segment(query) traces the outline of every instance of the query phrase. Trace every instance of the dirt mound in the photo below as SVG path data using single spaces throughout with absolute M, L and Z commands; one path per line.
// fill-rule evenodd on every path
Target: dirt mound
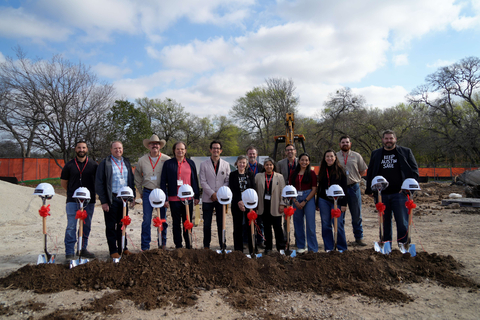
M 52 293 L 72 289 L 89 291 L 93 290 L 114 289 L 119 291 L 104 295 L 81 309 L 85 311 L 113 313 L 117 312 L 113 307 L 114 302 L 120 299 L 130 299 L 141 309 L 155 309 L 172 303 L 179 306 L 194 305 L 201 290 L 211 290 L 217 288 L 227 288 L 229 293 L 226 298 L 234 308 L 251 309 L 260 304 L 262 297 L 267 298 L 269 293 L 284 291 L 312 292 L 330 295 L 334 293 L 345 292 L 351 294 L 360 294 L 383 301 L 392 302 L 407 302 L 414 299 L 393 287 L 398 284 L 421 282 L 425 277 L 447 286 L 479 288 L 477 284 L 453 272 L 462 267 L 450 256 L 443 256 L 421 252 L 413 259 L 409 254 L 403 255 L 395 249 L 390 255 L 379 254 L 371 250 L 305 254 L 292 259 L 276 253 L 257 259 L 249 259 L 243 253 L 235 252 L 226 255 L 218 254 L 210 250 L 195 250 L 180 249 L 172 251 L 153 250 L 123 258 L 118 264 L 95 260 L 72 269 L 58 264 L 28 265 L 0 280 L 0 285 L 4 287 L 32 290 L 38 293 Z

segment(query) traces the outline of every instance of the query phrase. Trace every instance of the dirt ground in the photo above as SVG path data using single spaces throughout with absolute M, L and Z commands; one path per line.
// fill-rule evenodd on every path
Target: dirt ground
M 359 247 L 355 245 L 348 211 L 346 219 L 347 240 L 350 248 L 345 253 L 323 252 L 319 215 L 316 220 L 318 238 L 321 252 L 300 255 L 294 258 L 283 256 L 275 252 L 257 259 L 251 259 L 239 252 L 217 255 L 215 246 L 210 250 L 201 249 L 203 236 L 202 225 L 194 228 L 194 250 L 174 250 L 169 228 L 167 251 L 159 250 L 153 237 L 150 251 L 140 252 L 140 234 L 142 219 L 142 205 L 137 205 L 131 214 L 132 224 L 128 226 L 129 249 L 137 254 L 124 258 L 116 265 L 109 258 L 104 229 L 103 213 L 97 202 L 88 249 L 96 254 L 98 258 L 70 270 L 66 264 L 63 241 L 66 224 L 64 210 L 65 198 L 58 193 L 51 201 L 51 216 L 47 218 L 49 252 L 57 254 L 56 264 L 36 265 L 37 257 L 43 250 L 42 224 L 38 212 L 42 201 L 32 195 L 33 189 L 0 182 L 0 191 L 5 195 L 1 201 L 0 242 L 0 319 L 156 319 L 160 317 L 171 319 L 201 318 L 206 319 L 402 319 L 412 318 L 433 319 L 478 319 L 480 312 L 479 286 L 480 282 L 480 208 L 460 207 L 456 204 L 442 207 L 441 201 L 453 192 L 465 195 L 463 187 L 433 182 L 421 184 L 422 189 L 415 197 L 413 242 L 417 249 L 417 256 L 403 255 L 395 247 L 391 255 L 382 255 L 373 251 L 373 243 L 378 239 L 378 221 L 372 198 L 363 198 L 363 225 L 367 247 Z M 227 249 L 233 248 L 231 216 L 227 216 Z M 212 227 L 212 244 L 218 243 L 216 229 Z

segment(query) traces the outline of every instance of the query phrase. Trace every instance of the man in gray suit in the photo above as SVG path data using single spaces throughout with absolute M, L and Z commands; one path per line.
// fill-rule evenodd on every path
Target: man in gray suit
M 278 172 L 283 175 L 285 181 L 285 185 L 289 185 L 289 177 L 294 171 L 298 163 L 298 160 L 296 156 L 296 147 L 292 144 L 287 144 L 285 147 L 286 158 L 281 160 L 277 162 Z M 283 228 L 284 226 L 284 237 L 286 241 L 287 235 L 287 226 L 286 219 L 284 219 Z
M 294 172 L 295 168 L 298 163 L 298 159 L 296 157 L 296 149 L 294 145 L 292 144 L 287 144 L 285 148 L 285 150 L 286 158 L 277 162 L 278 170 L 278 172 L 282 174 L 285 180 L 285 184 L 289 186 L 289 176 Z

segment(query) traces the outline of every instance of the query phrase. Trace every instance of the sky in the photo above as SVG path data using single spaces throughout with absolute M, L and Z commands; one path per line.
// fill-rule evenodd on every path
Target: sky
M 7 57 L 15 58 L 14 48 L 19 45 L 30 58 L 50 59 L 56 53 L 73 62 L 88 64 L 101 80 L 110 82 L 115 86 L 118 97 L 132 101 L 142 97 L 177 100 L 189 112 L 198 116 L 227 115 L 236 100 L 255 87 L 263 86 L 267 78 L 292 78 L 300 99 L 299 110 L 303 116 L 314 116 L 321 110 L 328 95 L 343 87 L 350 87 L 355 94 L 362 94 L 371 108 L 388 108 L 406 101 L 405 96 L 418 86 L 425 83 L 425 77 L 443 66 L 449 65 L 469 56 L 480 56 L 480 0 L 338 0 L 334 1 L 312 0 L 178 0 L 174 1 L 162 0 L 35 0 L 22 1 L 0 0 L 0 63 Z

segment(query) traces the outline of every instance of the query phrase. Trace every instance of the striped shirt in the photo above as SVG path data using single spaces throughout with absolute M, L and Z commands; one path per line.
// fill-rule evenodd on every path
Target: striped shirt
M 123 156 L 121 160 L 116 159 L 115 157 L 111 156 L 112 164 L 112 193 L 119 193 L 120 189 L 123 187 L 129 185 L 127 184 L 128 178 L 128 171 L 123 160 Z M 121 182 L 123 176 L 123 183 L 121 183 L 122 181 Z

